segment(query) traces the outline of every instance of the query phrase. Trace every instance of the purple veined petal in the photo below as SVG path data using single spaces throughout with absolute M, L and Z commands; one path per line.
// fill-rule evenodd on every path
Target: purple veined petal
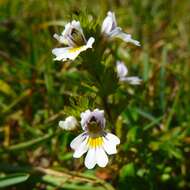
M 112 28 L 112 24 L 113 20 L 112 19 L 110 16 L 107 16 L 104 20 L 102 24 L 102 28 L 101 29 L 102 33 L 109 34 L 110 33 Z
M 84 39 L 86 41 L 83 31 L 82 27 L 81 26 L 79 21 L 73 20 L 71 23 L 72 28 L 74 28 L 78 30 L 80 32 Z
M 101 29 L 102 33 L 107 34 L 109 37 L 110 35 L 110 34 L 117 26 L 115 15 L 113 12 L 109 11 L 107 14 L 107 15 L 102 24 L 102 28 Z
M 88 151 L 88 146 L 87 141 L 88 143 L 88 136 L 86 139 L 81 142 L 82 143 L 77 146 L 73 155 L 74 158 L 80 158 L 82 155 Z
M 84 112 L 82 112 L 80 116 L 81 116 L 81 125 L 84 131 L 87 126 L 87 122 L 88 123 L 91 117 L 91 111 L 89 109 Z
M 81 134 L 74 138 L 70 144 L 70 147 L 75 150 L 75 148 L 76 150 L 78 146 L 88 137 L 86 133 L 85 132 Z
M 122 31 L 123 30 L 119 27 L 116 27 L 116 28 L 112 30 L 109 34 L 109 37 L 112 38 L 117 37 L 117 35 L 119 35 Z
M 104 111 L 102 110 L 96 109 L 92 112 L 92 116 L 94 116 L 101 125 L 102 128 L 105 128 L 105 124 L 106 120 L 105 122 Z

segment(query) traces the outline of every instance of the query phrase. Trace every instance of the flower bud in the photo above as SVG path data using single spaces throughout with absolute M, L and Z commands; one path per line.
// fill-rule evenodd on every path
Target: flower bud
M 76 129 L 76 128 L 78 124 L 76 118 L 72 116 L 67 117 L 64 121 L 59 121 L 59 127 L 65 130 L 69 130 L 68 131 Z

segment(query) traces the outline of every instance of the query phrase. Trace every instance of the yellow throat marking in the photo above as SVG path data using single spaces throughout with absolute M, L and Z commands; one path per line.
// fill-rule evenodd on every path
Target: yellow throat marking
M 89 137 L 88 142 L 88 144 L 90 148 L 94 148 L 101 147 L 103 143 L 103 138 L 101 137 L 93 138 Z
M 79 46 L 81 47 L 75 47 L 71 49 L 69 49 L 69 52 L 72 53 L 76 52 L 83 48 L 83 46 Z

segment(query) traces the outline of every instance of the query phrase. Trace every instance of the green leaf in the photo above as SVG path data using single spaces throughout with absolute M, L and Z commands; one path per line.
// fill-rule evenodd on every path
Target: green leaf
M 11 146 L 6 149 L 9 151 L 13 151 L 25 149 L 37 144 L 47 140 L 51 138 L 54 134 L 51 132 L 41 137 L 37 138 L 24 142 L 14 145 Z
M 13 103 L 11 103 L 3 110 L 2 111 L 3 115 L 4 114 L 8 112 L 15 106 L 19 103 L 24 99 L 30 95 L 31 94 L 31 90 L 29 89 L 28 89 L 25 91 L 20 95 L 11 102 Z
M 14 173 L 16 174 L 5 175 L 7 176 L 0 177 L 0 188 L 8 187 L 9 186 L 20 183 L 25 181 L 29 178 L 29 174 L 23 173 Z
M 160 121 L 165 117 L 163 116 L 160 117 L 155 119 L 147 125 L 143 127 L 143 130 L 147 130 L 155 126 L 156 125 L 158 125 Z
M 68 182 L 68 179 L 63 177 L 57 177 L 56 175 L 56 177 L 49 175 L 45 175 L 42 177 L 42 181 L 46 183 L 50 184 L 56 187 L 62 187 L 66 189 L 71 189 L 75 190 L 76 188 L 76 190 L 80 189 L 87 190 L 104 190 L 106 189 L 100 186 L 94 186 L 91 184 L 85 183 L 81 184 L 76 182 L 74 178 L 72 181 L 74 182 Z

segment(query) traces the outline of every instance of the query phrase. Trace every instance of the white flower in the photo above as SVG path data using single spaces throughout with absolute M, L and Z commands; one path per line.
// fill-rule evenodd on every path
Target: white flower
M 65 45 L 67 45 L 67 47 L 59 48 L 54 48 L 52 51 L 52 53 L 57 57 L 53 60 L 63 61 L 65 61 L 68 59 L 74 60 L 81 52 L 87 50 L 88 48 L 92 48 L 92 46 L 95 40 L 93 37 L 91 37 L 86 41 L 83 31 L 80 25 L 80 22 L 78 21 L 73 20 L 71 23 L 69 23 L 66 25 L 64 30 L 60 36 L 56 34 L 54 34 L 54 38 L 58 40 L 61 43 Z
M 92 111 L 88 110 L 84 111 L 86 112 L 81 113 L 81 125 L 84 132 L 78 136 L 72 141 L 70 145 L 71 147 L 75 151 L 73 156 L 74 158 L 78 158 L 80 157 L 87 152 L 87 154 L 85 158 L 85 166 L 89 169 L 90 169 L 94 168 L 96 164 L 100 166 L 100 167 L 104 167 L 106 166 L 108 162 L 108 158 L 107 154 L 109 155 L 118 153 L 117 152 L 116 147 L 116 145 L 120 144 L 120 139 L 116 136 L 110 133 L 106 132 L 105 133 L 104 127 L 105 129 L 105 124 L 104 111 L 102 110 L 96 109 Z
M 138 85 L 140 84 L 142 80 L 138 77 L 134 76 L 130 77 L 126 77 L 128 73 L 128 70 L 124 63 L 120 61 L 117 61 L 116 65 L 117 73 L 118 77 L 120 81 L 125 81 L 133 85 Z
M 69 130 L 68 131 L 76 129 L 77 125 L 77 121 L 75 117 L 71 116 L 68 117 L 64 120 L 66 121 L 59 121 L 59 127 L 65 130 Z
M 110 38 L 119 38 L 125 41 L 125 42 L 129 42 L 134 44 L 135 45 L 140 46 L 140 45 L 139 41 L 132 39 L 132 36 L 129 34 L 122 32 L 122 29 L 121 28 L 117 26 L 117 24 L 116 20 L 115 15 L 114 13 L 109 11 L 107 14 L 107 15 L 103 22 L 101 30 L 103 34 L 109 37 Z

